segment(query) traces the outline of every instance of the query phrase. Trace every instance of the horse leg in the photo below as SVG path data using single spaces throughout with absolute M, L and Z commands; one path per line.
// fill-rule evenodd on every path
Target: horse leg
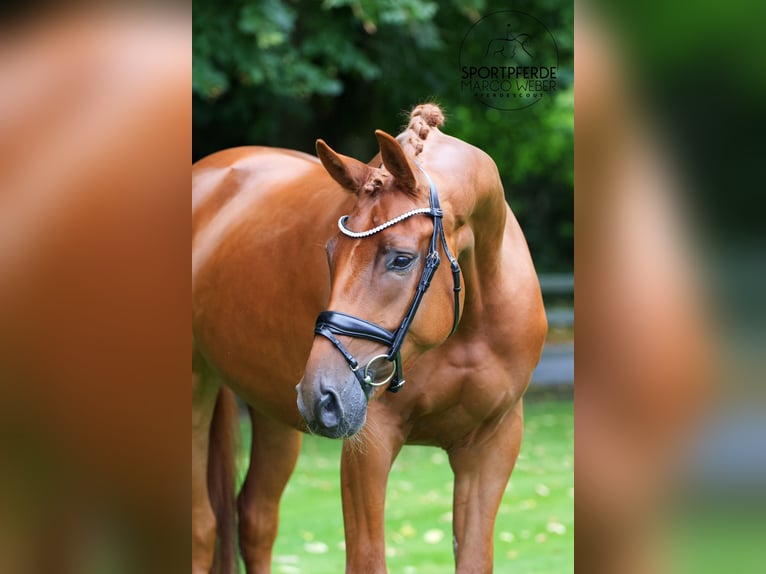
M 372 424 L 368 417 L 366 427 L 358 436 L 344 441 L 341 463 L 342 500 L 346 547 L 346 573 L 386 574 L 384 517 L 385 495 L 390 469 L 404 442 L 405 437 L 394 425 Z
M 209 432 L 220 384 L 216 381 L 199 373 L 192 373 L 192 482 L 191 487 L 192 501 L 192 574 L 208 574 L 213 564 L 216 539 L 216 521 L 209 497 L 207 479 Z
M 455 477 L 453 511 L 454 548 L 457 574 L 482 574 L 491 573 L 493 569 L 493 537 L 495 520 L 500 503 L 520 449 L 523 426 L 523 410 L 520 402 L 497 426 L 492 425 L 479 430 L 470 443 L 451 449 L 448 454 Z
M 299 455 L 303 433 L 258 413 L 251 408 L 252 438 L 249 469 L 243 486 L 238 498 L 240 522 L 240 547 L 245 562 L 247 574 L 267 574 L 271 572 L 272 549 L 277 535 L 279 503 L 286 484 L 294 469 Z

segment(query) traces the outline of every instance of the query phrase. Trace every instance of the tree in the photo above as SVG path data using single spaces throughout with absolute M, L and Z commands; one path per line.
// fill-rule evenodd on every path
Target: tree
M 284 0 L 194 0 L 193 47 L 194 159 L 222 148 L 248 144 L 272 145 L 312 152 L 315 139 L 321 137 L 346 154 L 366 159 L 375 153 L 374 128 L 397 133 L 406 119 L 403 113 L 424 100 L 436 99 L 447 112 L 445 131 L 486 150 L 498 164 L 509 201 L 525 231 L 539 269 L 569 270 L 573 261 L 573 107 L 572 82 L 573 6 L 562 0 L 525 1 L 514 4 L 514 9 L 536 15 L 555 36 L 559 54 L 559 87 L 553 96 L 523 111 L 504 112 L 489 108 L 460 92 L 458 54 L 463 37 L 474 22 L 495 11 L 509 9 L 505 2 L 478 1 L 441 3 L 418 0 L 326 0 L 322 3 Z

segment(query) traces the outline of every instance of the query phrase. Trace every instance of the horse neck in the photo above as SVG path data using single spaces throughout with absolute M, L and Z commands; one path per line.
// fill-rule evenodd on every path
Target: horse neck
M 506 293 L 503 281 L 503 247 L 507 220 L 509 212 L 497 167 L 486 153 L 473 146 L 440 132 L 430 135 L 420 158 L 438 176 L 444 212 L 453 214 L 455 224 L 461 226 L 455 232 L 455 246 L 462 272 L 465 289 L 465 298 L 461 324 L 468 325 L 475 323 L 479 329 L 487 313 L 501 304 Z
M 459 236 L 459 262 L 461 266 L 466 292 L 462 322 L 466 326 L 474 324 L 480 326 L 488 312 L 504 297 L 503 282 L 503 252 L 508 210 L 502 186 L 495 170 L 492 178 L 492 173 L 486 178 L 487 182 L 472 199 L 472 209 Z

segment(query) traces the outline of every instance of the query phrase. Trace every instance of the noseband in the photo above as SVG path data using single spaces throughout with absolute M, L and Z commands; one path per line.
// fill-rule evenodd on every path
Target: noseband
M 347 215 L 340 218 L 338 224 L 340 231 L 350 238 L 361 239 L 374 235 L 410 217 L 417 215 L 427 215 L 433 218 L 433 231 L 423 270 L 413 299 L 399 327 L 392 332 L 376 324 L 355 316 L 340 312 L 327 310 L 318 315 L 314 332 L 325 337 L 337 348 L 364 389 L 390 383 L 387 390 L 391 392 L 398 392 L 406 381 L 402 377 L 402 367 L 400 353 L 403 342 L 421 302 L 440 263 L 438 247 L 439 240 L 450 263 L 454 285 L 454 320 L 450 335 L 454 334 L 459 321 L 460 266 L 449 250 L 443 228 L 443 216 L 436 187 L 427 172 L 421 168 L 429 183 L 430 207 L 417 209 L 405 213 L 367 231 L 355 232 L 346 228 Z M 361 373 L 359 363 L 348 351 L 335 335 L 366 339 L 389 347 L 387 353 L 372 357 Z M 383 381 L 375 382 L 372 370 L 373 364 L 385 360 L 393 363 L 391 372 Z

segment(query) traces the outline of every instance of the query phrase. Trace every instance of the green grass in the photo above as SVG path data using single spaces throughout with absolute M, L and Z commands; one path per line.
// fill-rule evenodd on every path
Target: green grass
M 525 435 L 520 456 L 500 507 L 495 530 L 495 573 L 565 574 L 573 571 L 573 403 L 570 399 L 529 402 L 525 407 Z M 406 446 L 398 457 L 390 475 L 386 507 L 386 545 L 388 570 L 393 574 L 441 574 L 454 570 L 451 527 L 452 477 L 446 454 L 438 448 Z M 344 538 L 339 481 L 340 442 L 306 435 L 297 468 L 288 485 L 282 501 L 280 530 L 274 552 L 274 573 L 339 574 L 345 570 Z

